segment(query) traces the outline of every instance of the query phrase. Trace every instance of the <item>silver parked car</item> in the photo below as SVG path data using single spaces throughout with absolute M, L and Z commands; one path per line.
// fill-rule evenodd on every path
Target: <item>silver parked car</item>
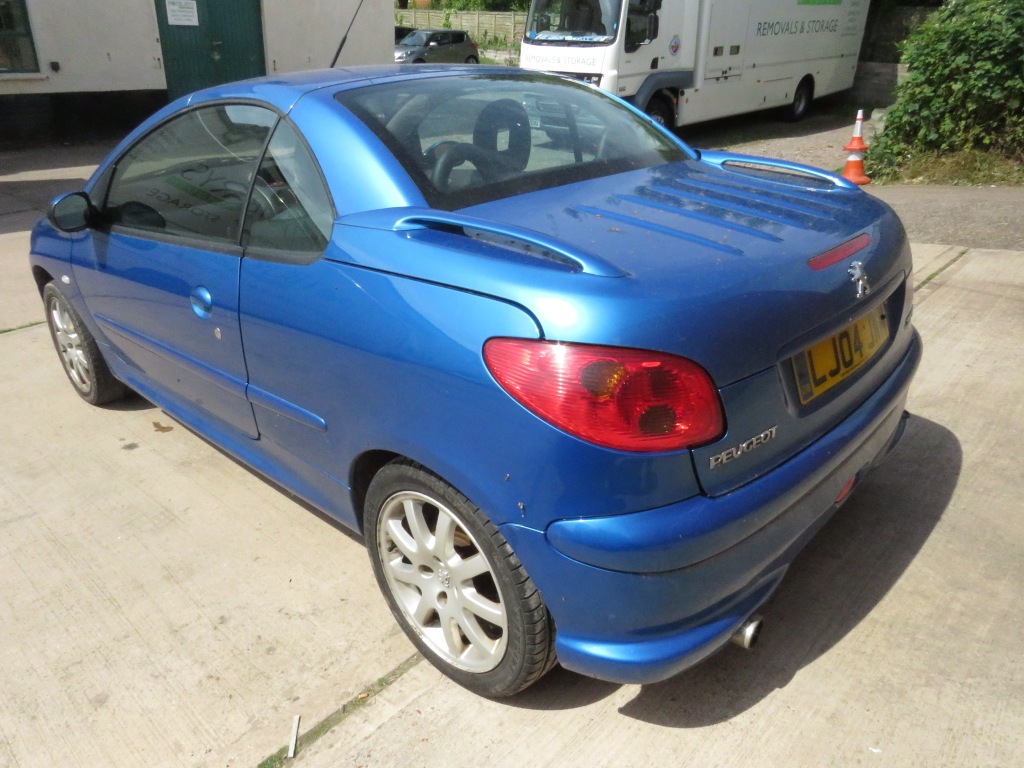
M 466 31 L 445 29 L 423 29 L 412 31 L 395 46 L 394 61 L 400 63 L 470 63 L 474 64 L 479 62 L 477 47 Z

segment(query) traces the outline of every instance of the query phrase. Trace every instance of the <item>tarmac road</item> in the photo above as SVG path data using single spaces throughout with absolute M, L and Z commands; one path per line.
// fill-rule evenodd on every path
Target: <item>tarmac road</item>
M 298 766 L 696 766 L 921 766 L 1017 766 L 1024 751 L 1024 523 L 1019 458 L 1024 447 L 1024 252 L 978 246 L 986 204 L 960 189 L 924 192 L 946 198 L 954 229 L 938 229 L 908 208 L 915 256 L 915 322 L 925 340 L 925 356 L 908 405 L 912 415 L 904 441 L 810 545 L 767 606 L 761 644 L 750 653 L 730 648 L 684 675 L 654 686 L 615 686 L 557 670 L 526 694 L 507 702 L 488 702 L 463 691 L 416 658 L 379 597 L 361 544 L 137 398 L 110 409 L 85 406 L 71 390 L 54 354 L 26 263 L 27 230 L 54 193 L 81 185 L 104 146 L 0 153 L 0 361 L 0 652 L 0 768 L 254 766 L 287 744 L 295 715 L 302 715 Z

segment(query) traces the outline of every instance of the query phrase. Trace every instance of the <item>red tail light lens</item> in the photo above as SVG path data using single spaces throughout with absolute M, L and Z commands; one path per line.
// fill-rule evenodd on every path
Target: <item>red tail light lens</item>
M 484 360 L 498 383 L 528 410 L 570 434 L 605 447 L 634 452 L 670 451 L 694 447 L 718 439 L 725 429 L 720 401 L 712 380 L 703 368 L 687 359 L 659 352 L 521 339 L 494 338 L 484 345 Z
M 808 260 L 808 265 L 817 272 L 845 259 L 866 248 L 871 244 L 871 238 L 869 234 L 863 233 L 842 244 L 817 255 Z

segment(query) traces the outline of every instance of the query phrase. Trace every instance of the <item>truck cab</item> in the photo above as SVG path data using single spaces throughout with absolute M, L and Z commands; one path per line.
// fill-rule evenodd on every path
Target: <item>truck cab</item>
M 637 105 L 658 122 L 672 127 L 762 109 L 783 107 L 791 119 L 801 119 L 814 99 L 852 86 L 867 15 L 869 0 L 836 0 L 815 3 L 787 0 L 532 0 L 521 48 L 520 66 L 567 75 L 596 85 Z

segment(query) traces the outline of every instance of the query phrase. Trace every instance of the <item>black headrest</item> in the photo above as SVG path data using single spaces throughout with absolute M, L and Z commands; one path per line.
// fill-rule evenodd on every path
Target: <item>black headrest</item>
M 524 107 L 518 102 L 512 99 L 502 99 L 488 104 L 480 113 L 474 126 L 473 143 L 478 146 L 496 152 L 503 162 L 512 170 L 521 171 L 527 166 L 531 148 L 531 132 L 528 116 Z M 508 132 L 507 145 L 499 149 L 498 138 L 504 132 Z

